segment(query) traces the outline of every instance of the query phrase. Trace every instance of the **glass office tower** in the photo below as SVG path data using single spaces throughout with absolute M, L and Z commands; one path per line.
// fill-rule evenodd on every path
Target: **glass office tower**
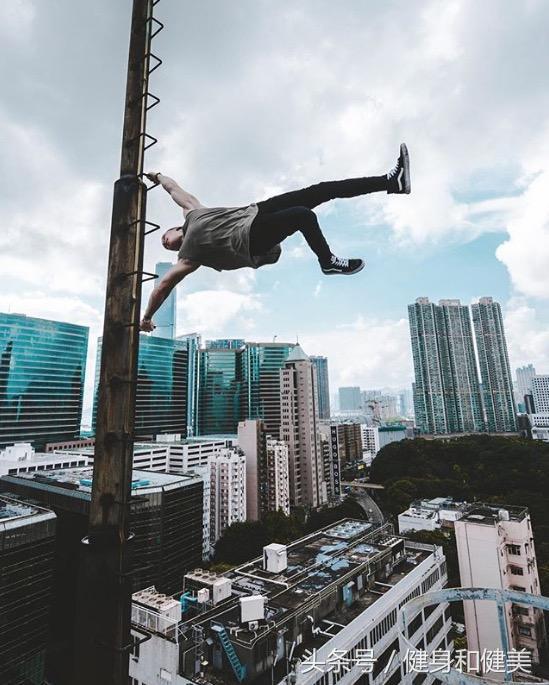
M 53 586 L 56 516 L 52 511 L 38 507 L 23 499 L 0 496 L 0 684 L 5 685 L 40 685 L 44 682 L 46 650 L 49 640 L 49 625 Z
M 200 350 L 198 405 L 197 419 L 199 435 L 233 434 L 237 432 L 238 423 L 244 416 L 244 409 L 245 405 L 243 363 L 245 348 L 212 348 Z
M 22 441 L 32 442 L 38 450 L 48 442 L 61 442 L 79 437 L 80 429 L 89 329 L 83 326 L 14 314 L 0 313 L 0 447 Z
M 281 415 L 280 402 L 280 372 L 295 344 L 285 343 L 257 343 L 251 342 L 246 344 L 244 369 L 245 379 L 245 418 L 256 419 L 262 419 L 265 424 L 266 433 L 278 439 L 280 434 Z
M 176 305 L 177 289 L 174 288 L 158 309 L 154 317 L 155 328 L 152 333 L 152 337 L 171 338 L 176 338 Z M 175 265 L 170 262 L 158 262 L 155 267 L 155 273 L 159 276 L 158 280 L 165 276 L 168 271 Z
M 163 433 L 178 433 L 185 437 L 187 433 L 188 342 L 181 339 L 155 338 L 141 333 L 139 343 L 138 368 L 138 378 L 135 417 L 135 437 L 142 439 L 150 438 Z M 99 338 L 96 367 L 93 420 L 93 428 L 95 432 L 96 423 L 102 340 Z
M 203 544 L 203 479 L 195 473 L 176 475 L 147 471 L 133 470 L 132 475 L 129 514 L 129 528 L 135 535 L 131 548 L 129 578 L 134 592 L 154 585 L 159 591 L 170 595 L 182 590 L 183 577 L 186 572 L 201 565 Z M 77 611 L 78 601 L 79 565 L 86 558 L 81 539 L 87 535 L 93 468 L 83 468 L 52 470 L 0 477 L 0 489 L 10 496 L 16 495 L 31 499 L 54 511 L 57 516 L 57 529 L 54 566 L 55 572 L 54 593 L 46 673 L 48 680 L 57 685 L 75 685 L 78 679 L 71 677 L 74 663 L 74 638 L 79 618 Z M 24 576 L 25 583 L 32 584 L 39 571 L 38 566 L 34 573 L 31 568 Z
M 330 399 L 329 386 L 328 363 L 328 359 L 323 356 L 310 356 L 310 359 L 316 371 L 317 377 L 318 401 L 318 414 L 320 419 L 330 419 Z

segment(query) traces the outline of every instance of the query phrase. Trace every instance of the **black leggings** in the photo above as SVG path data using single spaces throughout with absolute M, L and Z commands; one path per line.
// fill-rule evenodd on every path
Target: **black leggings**
M 300 230 L 309 246 L 317 256 L 321 265 L 329 264 L 332 253 L 319 225 L 316 214 L 311 209 L 332 199 L 353 197 L 369 193 L 387 190 L 387 176 L 367 177 L 319 183 L 301 190 L 293 191 L 258 202 L 258 214 L 252 224 L 250 231 L 250 252 L 252 256 L 262 255 L 291 235 Z

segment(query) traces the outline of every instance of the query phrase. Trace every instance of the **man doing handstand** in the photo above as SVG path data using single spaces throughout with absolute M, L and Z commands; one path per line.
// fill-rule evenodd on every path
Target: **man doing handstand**
M 281 253 L 280 243 L 299 230 L 317 257 L 322 271 L 326 275 L 339 274 L 348 275 L 357 273 L 365 267 L 362 259 L 340 258 L 333 254 L 322 232 L 313 208 L 332 199 L 353 197 L 380 191 L 398 194 L 409 194 L 411 189 L 408 151 L 405 144 L 401 144 L 396 166 L 388 173 L 381 176 L 357 178 L 319 183 L 301 190 L 288 192 L 247 206 L 214 208 L 204 207 L 197 198 L 184 190 L 172 179 L 160 173 L 153 172 L 146 174 L 149 179 L 160 184 L 183 210 L 185 221 L 183 225 L 169 229 L 162 236 L 162 244 L 166 249 L 178 252 L 178 261 L 160 280 L 151 295 L 140 325 L 141 330 L 150 332 L 155 328 L 152 317 L 173 289 L 182 279 L 203 265 L 220 271 L 249 267 L 255 268 L 278 261 Z

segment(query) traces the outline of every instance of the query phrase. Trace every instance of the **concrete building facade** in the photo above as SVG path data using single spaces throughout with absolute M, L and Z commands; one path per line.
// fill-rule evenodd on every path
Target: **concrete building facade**
M 311 362 L 299 345 L 292 350 L 280 372 L 280 398 L 281 416 L 280 439 L 288 445 L 290 479 L 290 506 L 304 506 L 314 508 L 327 501 L 327 489 L 323 479 L 323 474 L 318 425 L 317 395 L 315 385 L 315 372 Z
M 246 521 L 246 456 L 237 448 L 225 448 L 210 457 L 209 461 L 210 473 L 210 540 L 212 548 L 228 527 L 234 523 Z
M 460 574 L 462 587 L 481 587 L 509 589 L 540 595 L 540 588 L 533 535 L 528 509 L 518 507 L 499 507 L 491 505 L 476 505 L 455 523 L 455 528 Z M 506 620 L 510 646 L 518 650 L 525 648 L 532 653 L 532 663 L 540 663 L 540 654 L 547 642 L 542 611 L 533 607 L 511 604 L 506 606 Z M 468 600 L 463 602 L 464 609 L 468 649 L 475 651 L 502 649 L 496 605 L 491 602 Z

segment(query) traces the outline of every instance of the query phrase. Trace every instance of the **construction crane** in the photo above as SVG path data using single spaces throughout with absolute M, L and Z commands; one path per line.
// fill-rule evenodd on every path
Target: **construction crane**
M 144 235 L 161 228 L 146 219 L 146 197 L 151 187 L 144 182 L 144 152 L 158 141 L 146 131 L 147 112 L 159 103 L 159 98 L 149 91 L 149 76 L 162 62 L 151 50 L 152 39 L 164 27 L 152 14 L 158 0 L 133 0 L 120 171 L 120 178 L 115 182 L 109 252 L 94 462 L 94 471 L 89 519 L 89 535 L 83 540 L 77 611 L 74 682 L 84 685 L 128 685 L 129 653 L 134 645 L 130 633 L 132 578 L 131 543 L 133 536 L 129 526 L 140 315 L 142 282 L 156 276 L 143 272 Z

